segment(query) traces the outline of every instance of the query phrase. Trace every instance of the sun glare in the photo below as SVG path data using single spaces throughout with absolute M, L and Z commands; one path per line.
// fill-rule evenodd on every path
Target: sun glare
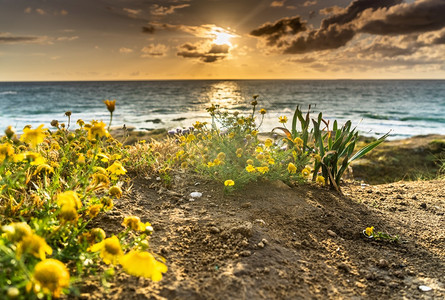
M 232 46 L 231 39 L 232 38 L 237 37 L 237 35 L 229 32 L 229 31 L 220 27 L 214 27 L 210 32 L 210 36 L 213 38 L 212 43 L 218 45 L 227 45 Z

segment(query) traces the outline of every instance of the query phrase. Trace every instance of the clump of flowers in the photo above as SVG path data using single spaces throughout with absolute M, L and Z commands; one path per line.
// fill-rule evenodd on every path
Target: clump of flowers
M 379 231 L 375 231 L 373 226 L 370 227 L 368 227 L 364 230 L 363 231 L 363 235 L 368 238 L 371 239 L 373 239 L 377 241 L 387 241 L 392 243 L 393 242 L 399 242 L 400 238 L 398 235 L 393 236 L 393 235 Z

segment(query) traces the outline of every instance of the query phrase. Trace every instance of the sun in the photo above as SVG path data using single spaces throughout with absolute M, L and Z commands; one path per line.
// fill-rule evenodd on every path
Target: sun
M 235 36 L 228 33 L 222 32 L 217 32 L 216 31 L 214 40 L 212 42 L 217 45 L 227 45 L 232 46 L 230 39 Z

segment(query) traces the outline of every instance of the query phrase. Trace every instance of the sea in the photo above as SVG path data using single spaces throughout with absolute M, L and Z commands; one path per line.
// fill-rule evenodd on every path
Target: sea
M 206 109 L 213 104 L 219 106 L 221 110 L 243 114 L 251 113 L 251 103 L 253 95 L 258 95 L 258 109 L 265 108 L 267 112 L 259 130 L 265 132 L 282 125 L 278 121 L 279 116 L 286 116 L 290 119 L 286 125 L 289 129 L 294 111 L 298 106 L 305 112 L 310 108 L 311 116 L 315 118 L 319 112 L 323 112 L 323 118 L 332 124 L 335 119 L 341 125 L 350 119 L 361 135 L 378 137 L 390 131 L 390 139 L 400 139 L 418 135 L 435 134 L 445 134 L 445 80 L 171 80 L 169 81 L 87 81 L 65 82 L 0 82 L 0 130 L 11 124 L 20 133 L 25 125 L 30 125 L 34 128 L 42 124 L 49 128 L 52 120 L 67 123 L 66 111 L 72 111 L 70 128 L 76 128 L 76 120 L 81 119 L 87 122 L 94 120 L 102 120 L 108 124 L 109 114 L 103 101 L 107 99 L 116 100 L 116 109 L 113 116 L 112 127 L 126 127 L 141 130 L 188 128 L 196 121 L 212 121 Z M 257 120 L 262 121 L 259 114 Z

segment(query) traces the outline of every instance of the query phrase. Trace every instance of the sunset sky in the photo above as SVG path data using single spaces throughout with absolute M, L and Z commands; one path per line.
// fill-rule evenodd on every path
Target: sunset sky
M 133 80 L 156 79 L 333 79 L 432 78 L 445 79 L 445 0 L 275 0 L 80 0 L 0 0 L 0 81 L 57 80 Z

